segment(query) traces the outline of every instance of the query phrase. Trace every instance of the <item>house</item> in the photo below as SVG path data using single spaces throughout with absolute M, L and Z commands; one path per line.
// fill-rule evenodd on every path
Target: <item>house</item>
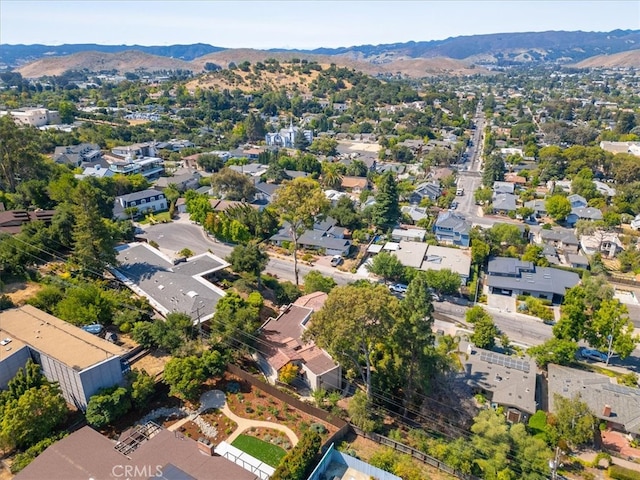
M 410 203 L 415 204 L 419 204 L 423 199 L 427 199 L 434 202 L 441 196 L 442 192 L 440 185 L 436 182 L 425 182 L 416 186 L 416 187 L 410 197 Z
M 255 189 L 254 200 L 259 203 L 267 204 L 272 202 L 276 190 L 281 186 L 278 184 L 263 182 L 259 182 L 255 184 Z
M 66 146 L 57 146 L 54 151 L 53 158 L 55 163 L 69 165 L 76 167 L 80 167 L 82 163 L 89 162 L 94 162 L 102 157 L 102 153 L 98 144 L 82 143 L 78 145 Z
M 505 174 L 505 182 L 506 182 L 514 184 L 514 188 L 526 185 L 527 181 L 525 177 L 518 175 L 514 172 L 510 172 Z
M 577 254 L 567 253 L 565 256 L 565 260 L 568 265 L 573 268 L 577 268 L 588 269 L 589 267 L 589 262 L 588 258 L 582 255 Z
M 191 257 L 183 261 L 172 259 L 145 243 L 135 242 L 116 247 L 118 267 L 110 269 L 114 275 L 135 293 L 148 299 L 152 307 L 163 316 L 173 312 L 186 313 L 196 323 L 205 322 L 214 316 L 216 303 L 225 295 L 224 291 L 212 284 L 208 279 L 214 277 L 217 272 L 229 266 L 227 262 L 209 252 Z
M 549 267 L 539 267 L 528 261 L 522 261 L 515 258 L 497 257 L 489 260 L 487 271 L 486 283 L 491 293 L 514 296 L 523 295 L 532 296 L 553 301 L 555 303 L 560 303 L 567 289 L 572 288 L 580 282 L 580 278 L 576 273 Z
M 400 240 L 423 242 L 426 234 L 426 230 L 421 228 L 397 228 L 392 230 L 392 240 L 397 241 L 402 241 Z
M 623 250 L 623 245 L 619 238 L 618 234 L 614 232 L 597 231 L 590 235 L 583 235 L 580 239 L 580 245 L 582 252 L 586 255 L 593 255 L 599 252 L 603 253 L 609 258 L 613 258 L 620 252 Z
M 438 168 L 431 168 L 427 176 L 430 180 L 439 183 L 441 180 L 454 174 L 453 170 L 449 168 L 443 167 Z
M 347 193 L 329 189 L 328 190 L 324 190 L 324 193 L 326 197 L 331 203 L 334 207 L 340 199 L 345 196 L 351 199 L 351 196 Z
M 534 215 L 538 217 L 546 216 L 547 214 L 546 208 L 545 201 L 541 199 L 533 199 L 535 200 L 528 201 L 524 203 L 524 207 L 532 209 L 534 211 Z
M 497 194 L 514 194 L 515 188 L 514 183 L 503 181 L 495 181 L 493 185 L 493 191 L 494 195 Z
M 622 153 L 629 153 L 640 157 L 640 142 L 620 142 L 600 141 L 600 147 L 604 150 L 615 154 Z
M 123 157 L 111 155 L 104 156 L 109 162 L 109 169 L 115 173 L 127 176 L 132 175 L 140 174 L 149 180 L 159 178 L 164 171 L 164 162 L 162 158 L 149 156 L 145 156 L 137 157 L 130 153 Z
M 24 368 L 28 359 L 33 359 L 41 368 L 42 372 L 49 381 L 58 382 L 66 401 L 82 410 L 86 408 L 89 398 L 102 388 L 106 388 L 122 383 L 128 366 L 122 357 L 127 351 L 116 345 L 30 305 L 6 310 L 1 313 L 0 338 L 9 340 L 0 357 L 0 388 L 6 388 L 7 383 L 15 374 L 19 368 Z
M 259 209 L 259 206 L 245 202 L 237 201 L 224 200 L 214 199 L 210 199 L 209 202 L 214 212 L 223 212 L 230 208 L 243 207 L 248 207 L 256 209 Z
M 150 212 L 159 212 L 168 209 L 168 202 L 165 196 L 161 191 L 153 189 L 148 189 L 141 191 L 116 197 L 114 205 L 113 214 L 114 218 L 122 219 L 126 219 L 139 214 L 144 214 Z M 133 208 L 137 209 L 137 213 L 129 213 L 125 210 L 129 208 Z
M 314 390 L 322 389 L 340 389 L 342 384 L 341 367 L 333 360 L 331 356 L 312 342 L 303 343 L 302 336 L 312 313 L 320 309 L 328 295 L 323 292 L 316 292 L 299 298 L 294 304 L 289 305 L 277 318 L 270 317 L 260 328 L 259 333 L 262 346 L 258 354 L 258 363 L 265 374 L 274 384 L 282 367 L 291 363 L 299 367 L 299 378 L 307 388 Z
M 572 194 L 567 197 L 567 198 L 571 204 L 572 209 L 577 208 L 583 207 L 587 207 L 588 203 L 586 199 L 580 195 L 576 194 Z
M 268 165 L 265 165 L 257 163 L 251 163 L 243 165 L 232 165 L 228 167 L 230 169 L 238 173 L 253 177 L 260 177 L 266 173 L 268 169 Z
M 451 211 L 447 211 L 439 214 L 434 226 L 434 232 L 438 242 L 452 244 L 465 247 L 469 247 L 470 243 L 470 238 L 469 234 L 471 229 L 471 224 L 463 217 Z
M 560 228 L 550 230 L 540 229 L 534 238 L 537 244 L 550 245 L 564 253 L 568 253 L 577 254 L 580 242 L 579 241 L 572 230 Z
M 304 249 L 323 251 L 325 255 L 336 255 L 347 256 L 350 250 L 351 242 L 345 239 L 345 229 L 337 226 L 336 220 L 328 216 L 325 220 L 316 222 L 312 228 L 305 231 L 298 239 L 298 246 Z M 290 226 L 286 221 L 277 233 L 269 239 L 277 245 L 282 246 L 284 242 L 291 242 Z
M 345 191 L 351 192 L 357 194 L 361 193 L 364 190 L 369 188 L 368 178 L 364 177 L 348 176 L 343 176 L 341 186 Z
M 461 342 L 459 355 L 462 365 L 462 370 L 459 374 L 474 392 L 484 394 L 493 407 L 503 406 L 508 422 L 526 422 L 530 416 L 536 412 L 536 366 L 534 361 L 528 358 L 523 359 L 478 348 L 473 345 Z
M 160 178 L 153 184 L 157 188 L 162 190 L 174 184 L 178 191 L 182 192 L 199 187 L 202 176 L 197 170 L 181 169 L 173 174 L 173 176 Z
M 428 244 L 422 242 L 418 242 L 405 240 L 401 240 L 398 242 L 388 242 L 382 249 L 392 252 L 390 253 L 395 256 L 403 266 L 419 269 L 421 266 L 426 255 Z
M 8 210 L 6 211 L 0 211 L 0 234 L 4 233 L 12 235 L 20 232 L 23 225 L 30 222 L 39 221 L 49 224 L 57 211 L 53 210 L 37 210 L 33 211 L 21 210 Z
M 99 163 L 94 166 L 89 166 L 85 168 L 81 174 L 76 174 L 74 178 L 81 179 L 88 177 L 101 178 L 108 178 L 113 176 L 116 174 L 113 170 L 104 167 Z
M 401 478 L 386 471 L 371 465 L 363 461 L 345 453 L 339 451 L 334 447 L 334 443 L 331 443 L 319 462 L 307 480 L 342 479 L 354 479 L 401 480 Z
M 414 205 L 409 206 L 405 206 L 401 207 L 402 213 L 410 217 L 415 224 L 421 220 L 429 218 L 428 210 L 424 207 L 418 207 Z
M 50 110 L 43 108 L 32 108 L 26 107 L 8 111 L 0 111 L 0 117 L 7 115 L 11 116 L 16 123 L 23 126 L 42 127 L 46 125 L 59 124 L 61 120 L 58 111 Z
M 606 197 L 612 197 L 616 195 L 616 189 L 605 183 L 601 181 L 595 180 L 593 182 L 595 186 L 597 191 L 601 194 Z
M 250 472 L 221 455 L 213 455 L 213 446 L 203 440 L 195 440 L 175 431 L 170 431 L 152 422 L 148 422 L 134 427 L 121 435 L 118 441 L 112 440 L 86 425 L 50 446 L 14 477 L 17 480 L 40 480 L 44 478 L 79 479 L 155 478 L 201 480 L 256 480 L 269 477 Z M 251 458 L 253 466 L 262 463 Z
M 307 129 L 303 130 L 298 127 L 293 125 L 292 120 L 289 127 L 282 129 L 278 132 L 274 133 L 267 133 L 265 136 L 266 145 L 271 146 L 289 148 L 294 148 L 297 135 L 303 135 L 309 143 L 313 142 L 313 131 Z
M 139 157 L 153 157 L 157 154 L 157 150 L 155 142 L 146 142 L 142 143 L 136 143 L 126 146 L 117 146 L 111 149 L 111 153 L 117 156 L 126 157 L 126 156 Z
M 566 224 L 573 226 L 579 220 L 584 220 L 595 221 L 602 220 L 603 216 L 602 211 L 594 207 L 577 207 L 573 208 L 571 212 L 566 219 Z
M 493 196 L 492 205 L 494 212 L 499 213 L 507 214 L 511 212 L 515 212 L 517 208 L 516 205 L 516 196 L 512 194 L 506 193 L 494 193 Z
M 581 400 L 587 404 L 591 412 L 599 419 L 607 423 L 608 427 L 631 435 L 637 438 L 640 436 L 640 389 L 617 384 L 613 378 L 601 374 L 552 364 L 548 364 L 548 391 L 549 399 L 548 404 L 551 412 L 555 412 L 554 396 L 557 394 L 569 399 L 579 395 Z
M 209 151 L 211 152 L 199 153 L 187 156 L 182 158 L 182 162 L 185 168 L 194 169 L 201 169 L 198 163 L 199 158 L 203 155 L 213 155 L 218 156 L 225 164 L 231 157 L 230 151 Z
M 425 256 L 420 267 L 421 270 L 450 270 L 460 276 L 462 285 L 466 285 L 469 279 L 471 267 L 471 258 L 468 250 L 433 245 L 429 245 Z

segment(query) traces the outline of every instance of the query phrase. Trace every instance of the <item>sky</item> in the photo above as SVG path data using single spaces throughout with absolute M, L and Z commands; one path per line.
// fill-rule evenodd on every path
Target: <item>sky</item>
M 281 1 L 197 1 L 145 0 L 138 1 L 58 0 L 33 1 L 29 0 L 0 0 L 0 44 L 40 44 L 89 43 L 119 45 L 161 45 L 203 43 L 228 48 L 277 48 L 304 49 L 436 40 L 465 35 L 556 30 L 609 31 L 617 29 L 640 29 L 640 0 L 605 1 L 559 0 L 486 0 L 362 1 L 299 0 Z

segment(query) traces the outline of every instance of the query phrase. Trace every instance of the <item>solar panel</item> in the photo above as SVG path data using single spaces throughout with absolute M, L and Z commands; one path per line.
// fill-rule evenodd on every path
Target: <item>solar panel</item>
M 485 351 L 480 353 L 480 359 L 488 363 L 499 365 L 509 368 L 521 371 L 527 373 L 530 371 L 530 362 L 517 358 L 499 354 L 492 352 Z

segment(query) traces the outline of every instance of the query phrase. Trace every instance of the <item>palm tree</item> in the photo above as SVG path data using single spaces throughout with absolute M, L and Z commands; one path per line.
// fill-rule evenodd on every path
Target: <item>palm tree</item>
M 326 187 L 332 189 L 337 189 L 341 187 L 343 177 L 341 172 L 339 169 L 338 164 L 326 162 L 322 163 L 322 184 Z

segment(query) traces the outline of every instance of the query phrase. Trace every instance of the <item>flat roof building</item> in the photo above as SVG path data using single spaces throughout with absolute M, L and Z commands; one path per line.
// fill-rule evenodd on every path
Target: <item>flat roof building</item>
M 207 280 L 208 276 L 229 266 L 227 262 L 208 252 L 177 263 L 156 249 L 144 243 L 134 242 L 117 248 L 118 268 L 112 270 L 115 276 L 136 293 L 147 298 L 155 310 L 164 315 L 174 312 L 186 313 L 197 323 L 205 321 L 214 316 L 216 302 L 225 295 L 224 291 L 217 287 Z
M 32 358 L 41 368 L 44 375 L 51 381 L 59 382 L 63 395 L 68 402 L 84 410 L 90 396 L 102 388 L 110 387 L 121 382 L 127 367 L 121 359 L 127 350 L 87 332 L 82 329 L 29 305 L 20 307 L 3 311 L 0 315 L 0 338 L 12 340 L 9 344 L 2 347 L 0 355 L 0 378 L 12 377 L 16 371 L 16 358 L 23 362 L 18 368 L 25 367 L 27 359 Z M 26 357 L 23 346 L 29 350 Z

